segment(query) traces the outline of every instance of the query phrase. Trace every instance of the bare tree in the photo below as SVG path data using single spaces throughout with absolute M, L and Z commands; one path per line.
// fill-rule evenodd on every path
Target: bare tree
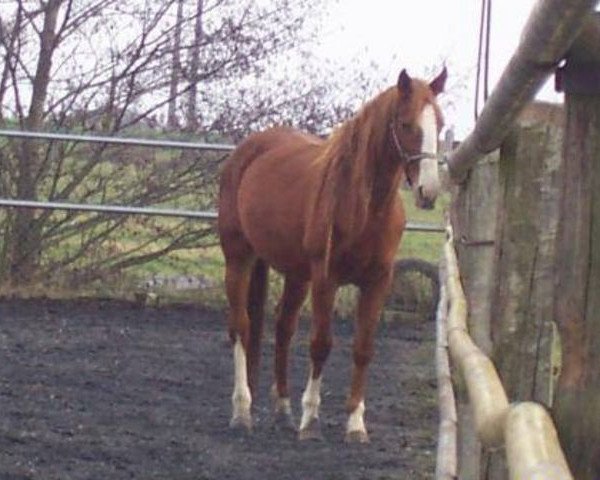
M 165 126 L 172 127 L 177 111 L 177 99 L 185 98 L 185 119 L 191 133 L 209 140 L 237 139 L 251 130 L 275 123 L 293 124 L 319 133 L 351 111 L 351 104 L 336 100 L 337 85 L 329 75 L 312 68 L 309 57 L 296 56 L 294 78 L 281 68 L 289 55 L 307 53 L 302 47 L 316 32 L 306 25 L 307 19 L 313 18 L 322 0 L 284 0 L 269 2 L 226 0 L 169 0 L 162 2 L 102 0 L 51 0 L 42 3 L 18 0 L 11 11 L 0 13 L 0 54 L 4 60 L 0 70 L 0 93 L 3 120 L 31 130 L 73 129 L 111 134 L 129 134 L 162 126 L 161 116 L 168 114 Z M 164 154 L 140 148 L 127 150 L 101 145 L 13 141 L 1 145 L 0 194 L 22 199 L 142 205 L 177 205 L 201 209 L 214 207 L 215 176 L 220 156 Z M 19 284 L 63 274 L 78 280 L 100 277 L 172 252 L 214 242 L 210 228 L 195 222 L 176 222 L 153 219 L 17 210 L 0 215 L 0 276 Z M 122 241 L 123 231 L 145 232 L 143 241 Z
M 200 46 L 203 41 L 204 34 L 203 25 L 204 0 L 197 0 L 196 5 L 196 10 L 194 26 L 194 35 L 192 44 L 190 48 L 189 73 L 189 88 L 186 121 L 186 126 L 189 131 L 193 132 L 197 129 L 199 124 L 197 110 L 198 85 L 200 74 L 199 68 L 200 66 Z
M 59 10 L 63 3 L 68 3 L 61 0 L 49 0 L 42 8 L 38 14 L 43 16 L 43 25 L 41 30 L 38 34 L 40 46 L 36 68 L 32 81 L 32 92 L 28 114 L 21 120 L 25 129 L 35 131 L 42 127 L 45 104 L 48 92 L 50 73 L 54 51 L 57 45 L 57 25 Z M 37 222 L 32 211 L 26 209 L 16 214 L 12 234 L 10 238 L 11 242 L 8 247 L 11 255 L 10 272 L 11 278 L 18 280 L 31 277 L 36 269 L 39 255 L 41 224 Z M 20 199 L 36 199 L 36 172 L 40 163 L 42 151 L 35 142 L 23 142 L 17 156 L 16 196 Z M 19 11 L 23 10 L 22 2 L 19 2 Z M 36 15 L 30 17 L 29 22 L 34 21 Z M 70 1 L 66 8 L 70 11 Z
M 177 11 L 173 35 L 172 50 L 172 60 L 170 76 L 167 122 L 168 130 L 175 130 L 179 125 L 177 114 L 177 92 L 181 75 L 181 57 L 180 53 L 181 47 L 181 37 L 183 18 L 183 12 L 184 0 L 177 0 Z

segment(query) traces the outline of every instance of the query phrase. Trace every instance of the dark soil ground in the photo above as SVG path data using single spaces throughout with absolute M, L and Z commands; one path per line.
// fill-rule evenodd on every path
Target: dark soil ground
M 365 445 L 348 445 L 343 442 L 345 420 L 344 401 L 348 389 L 352 327 L 350 322 L 336 321 L 336 343 L 325 370 L 322 410 L 325 441 L 301 443 L 291 434 L 274 429 L 270 422 L 269 388 L 273 353 L 272 335 L 267 331 L 260 390 L 255 411 L 257 422 L 252 436 L 233 434 L 228 428 L 232 382 L 232 361 L 224 326 L 224 314 L 190 307 L 141 308 L 129 303 L 112 301 L 66 301 L 0 299 L 0 480 L 9 479 L 259 479 L 426 479 L 433 478 L 437 422 L 433 323 L 385 324 L 379 330 L 376 359 L 371 366 L 366 418 L 372 443 Z M 303 321 L 293 352 L 291 374 L 296 414 L 307 373 L 307 321 Z

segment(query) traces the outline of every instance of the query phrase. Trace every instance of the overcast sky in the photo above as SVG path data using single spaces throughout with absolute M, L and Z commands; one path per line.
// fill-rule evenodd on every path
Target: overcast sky
M 394 82 L 400 68 L 407 68 L 412 75 L 422 76 L 426 69 L 446 61 L 449 68 L 450 80 L 467 87 L 453 90 L 451 101 L 456 105 L 448 108 L 446 114 L 446 125 L 454 125 L 460 138 L 468 133 L 473 123 L 474 96 L 481 0 L 340 0 L 331 5 L 322 40 L 323 55 L 330 55 L 342 61 L 369 63 L 373 60 L 382 67 L 390 82 Z M 492 3 L 491 51 L 490 60 L 490 89 L 492 89 L 517 46 L 523 28 L 537 0 L 501 0 Z M 540 94 L 540 98 L 558 102 L 562 101 L 562 96 L 554 92 L 552 82 L 548 82 Z

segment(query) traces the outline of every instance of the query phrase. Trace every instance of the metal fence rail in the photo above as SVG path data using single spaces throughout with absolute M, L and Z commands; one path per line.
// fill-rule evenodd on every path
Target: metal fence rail
M 186 218 L 209 221 L 215 221 L 218 215 L 215 211 L 197 211 L 181 209 L 107 205 L 84 204 L 49 201 L 38 201 L 0 198 L 0 207 L 9 208 L 24 208 L 46 210 L 74 211 L 128 215 L 142 215 Z M 42 140 L 67 141 L 93 143 L 98 143 L 157 148 L 169 148 L 212 151 L 232 151 L 236 146 L 229 144 L 220 144 L 132 138 L 98 136 L 56 133 L 21 131 L 0 129 L 0 137 Z M 437 233 L 443 233 L 445 230 L 443 226 L 434 224 L 417 222 L 408 222 L 405 230 L 410 231 Z
M 0 207 L 17 208 L 23 208 L 47 210 L 77 211 L 86 212 L 118 214 L 131 215 L 142 215 L 172 217 L 178 217 L 213 221 L 217 219 L 217 213 L 210 211 L 196 211 L 180 209 L 141 207 L 110 205 L 76 204 L 72 203 L 31 201 L 21 200 L 0 199 Z
M 32 201 L 24 200 L 0 199 L 0 207 L 11 208 L 24 208 L 46 210 L 79 211 L 83 212 L 104 213 L 127 215 L 142 215 L 186 218 L 209 221 L 216 221 L 218 216 L 217 212 L 211 211 L 198 211 L 178 209 L 108 205 L 78 204 L 72 203 Z M 407 222 L 406 231 L 413 231 L 435 233 L 443 233 L 445 230 L 443 226 L 434 224 L 417 222 Z
M 0 136 L 11 138 L 65 141 L 92 143 L 98 143 L 131 146 L 139 146 L 155 148 L 168 148 L 194 150 L 221 151 L 231 152 L 236 146 L 229 144 L 178 141 L 168 140 L 158 140 L 122 137 L 115 137 L 84 135 L 57 133 L 23 131 L 0 129 Z

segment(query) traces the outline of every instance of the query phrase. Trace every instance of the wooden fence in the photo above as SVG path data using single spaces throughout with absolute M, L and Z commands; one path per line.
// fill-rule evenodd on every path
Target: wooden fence
M 484 108 L 474 130 L 448 159 L 449 176 L 454 182 L 451 221 L 446 242 L 438 318 L 438 341 L 437 356 L 440 409 L 440 431 L 436 480 L 465 479 L 557 480 L 570 479 L 593 480 L 600 478 L 600 376 L 598 372 L 600 308 L 597 292 L 600 276 L 600 232 L 594 219 L 600 218 L 600 198 L 596 193 L 600 184 L 600 14 L 591 14 L 598 0 L 538 0 L 530 17 L 518 48 Z M 553 125 L 513 131 L 513 125 L 548 76 L 566 61 L 564 76 L 566 115 L 557 135 Z
M 545 407 L 536 402 L 521 402 L 510 404 L 492 361 L 477 346 L 470 337 L 467 325 L 467 302 L 461 285 L 452 229 L 448 227 L 447 240 L 444 247 L 443 280 L 437 318 L 438 337 L 436 358 L 440 408 L 440 428 L 436 480 L 450 480 L 458 478 L 456 428 L 457 418 L 449 357 L 455 365 L 466 388 L 473 410 L 478 437 L 486 449 L 505 447 L 510 480 L 572 480 L 573 478 L 560 445 L 555 427 Z

